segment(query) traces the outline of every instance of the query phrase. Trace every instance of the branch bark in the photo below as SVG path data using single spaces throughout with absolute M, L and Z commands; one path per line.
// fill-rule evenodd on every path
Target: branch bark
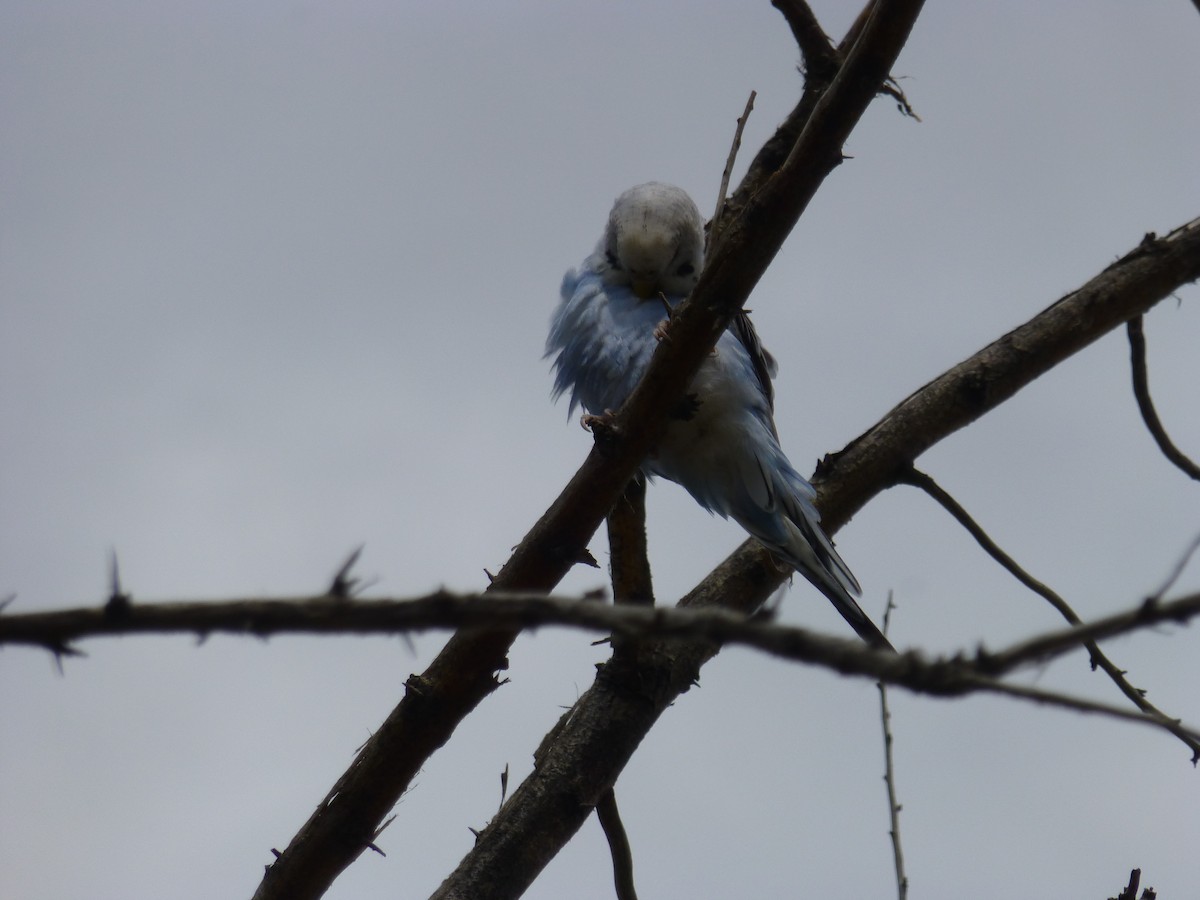
M 659 640 L 744 645 L 785 659 L 825 666 L 842 673 L 884 678 L 904 684 L 896 675 L 903 667 L 880 665 L 891 653 L 876 656 L 858 641 L 747 617 L 755 601 L 721 596 L 725 577 L 736 570 L 735 554 L 673 609 L 633 603 L 610 605 L 599 601 L 538 595 L 457 595 L 442 592 L 417 599 L 336 600 L 328 597 L 214 602 L 134 604 L 121 622 L 111 622 L 103 609 L 85 608 L 53 612 L 0 616 L 0 644 L 56 647 L 65 634 L 78 637 L 152 633 L 266 635 L 294 634 L 387 635 L 446 628 L 515 629 L 560 626 L 611 634 L 636 646 Z M 1040 635 L 1000 652 L 979 651 L 981 674 L 997 678 L 1025 665 L 1040 664 L 1084 645 L 1142 628 L 1171 623 L 1183 624 L 1200 615 L 1200 594 L 1189 594 L 1169 602 L 1153 597 L 1128 610 L 1092 622 Z

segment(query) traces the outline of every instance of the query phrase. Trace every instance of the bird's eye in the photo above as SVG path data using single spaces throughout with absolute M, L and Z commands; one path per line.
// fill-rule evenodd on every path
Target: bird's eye
M 694 273 L 694 266 L 690 263 L 683 263 L 677 270 L 677 276 L 688 276 Z
M 610 250 L 605 253 L 607 261 L 612 268 L 620 271 L 621 267 L 614 252 Z

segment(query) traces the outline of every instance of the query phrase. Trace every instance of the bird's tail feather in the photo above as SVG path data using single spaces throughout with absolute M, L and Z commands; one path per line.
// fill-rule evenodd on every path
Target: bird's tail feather
M 864 641 L 876 648 L 894 650 L 891 644 L 857 602 L 852 595 L 862 593 L 858 583 L 821 528 L 802 516 L 799 523 L 789 519 L 784 523 L 791 539 L 785 547 L 770 547 L 785 558 L 802 575 L 827 597 L 837 611 Z

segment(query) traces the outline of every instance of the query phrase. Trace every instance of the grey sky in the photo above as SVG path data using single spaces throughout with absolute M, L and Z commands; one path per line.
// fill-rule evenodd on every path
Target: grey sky
M 583 459 L 590 439 L 550 398 L 542 344 L 563 271 L 591 251 L 616 193 L 646 179 L 677 182 L 710 212 L 736 117 L 755 88 L 743 165 L 799 96 L 796 45 L 769 3 L 54 3 L 8 0 L 0 13 L 0 593 L 17 592 L 13 612 L 100 602 L 111 547 L 136 601 L 286 594 L 320 590 L 350 548 L 366 542 L 360 569 L 386 595 L 481 587 Z M 923 123 L 878 100 L 750 303 L 765 343 L 779 359 L 777 415 L 785 446 L 801 471 L 845 444 L 916 387 L 1089 278 L 1150 231 L 1164 232 L 1200 213 L 1200 16 L 1187 2 L 930 4 L 895 70 Z M 274 846 L 283 847 L 445 636 L 387 639 L 128 639 L 89 642 L 61 677 L 43 652 L 0 652 L 0 895 L 16 898 L 249 896 Z M 889 896 L 892 889 L 875 687 L 728 650 L 650 734 L 617 786 L 645 897 Z M 895 694 L 893 708 L 903 833 L 914 897 L 1112 896 L 1135 865 L 1164 897 L 1193 896 L 1200 885 L 1200 783 L 1181 743 L 1143 728 L 992 700 L 936 701 Z M 1200 528 L 1199 490 L 1158 456 L 1131 400 L 1124 335 L 1111 335 L 920 460 L 1028 569 L 1060 591 L 1086 619 L 1128 605 L 1158 584 Z M 545 631 L 517 643 L 507 684 L 430 761 L 379 843 L 389 856 L 364 855 L 328 893 L 329 898 L 425 897 L 455 865 L 497 806 L 502 768 L 523 779 L 539 737 L 590 682 L 602 652 L 584 635 Z M 988 561 L 963 531 L 914 490 L 899 488 L 875 500 L 837 536 L 875 614 L 896 590 L 895 643 L 941 651 L 999 645 L 1058 624 L 1051 611 Z M 659 602 L 674 602 L 743 539 L 737 526 L 706 516 L 678 487 L 651 488 L 650 536 Z M 1192 286 L 1147 318 L 1154 394 L 1177 443 L 1200 455 L 1196 378 L 1200 309 Z M 1117 641 L 1111 655 L 1169 713 L 1200 724 L 1195 628 Z M 608 850 L 590 821 L 526 896 L 611 898 Z M 1077 656 L 1023 680 L 1117 702 L 1116 690 Z M 814 591 L 799 583 L 783 598 L 782 619 L 843 634 L 847 629 Z M 841 35 L 858 6 L 823 2 L 815 8 L 828 32 Z M 563 590 L 598 587 L 603 573 L 575 571 Z M 1195 563 L 1178 590 L 1200 589 Z

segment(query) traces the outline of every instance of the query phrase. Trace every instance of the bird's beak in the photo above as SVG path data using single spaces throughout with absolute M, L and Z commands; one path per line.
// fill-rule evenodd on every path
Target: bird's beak
M 660 293 L 657 283 L 653 281 L 633 279 L 631 284 L 633 291 L 638 298 L 642 300 L 647 300 L 656 296 Z

